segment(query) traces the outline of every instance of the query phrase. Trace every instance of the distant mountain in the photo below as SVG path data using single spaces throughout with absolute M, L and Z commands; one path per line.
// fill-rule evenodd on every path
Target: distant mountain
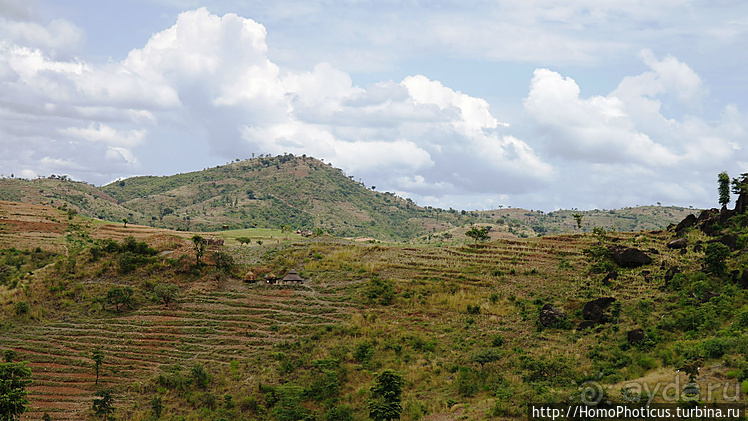
M 611 230 L 630 231 L 658 229 L 679 221 L 694 210 L 684 208 L 652 206 L 612 210 L 544 212 L 513 208 L 484 211 L 460 211 L 417 206 L 412 200 L 399 197 L 392 193 L 375 191 L 354 180 L 341 170 L 314 158 L 304 156 L 282 155 L 274 157 L 260 157 L 197 171 L 167 176 L 142 176 L 125 179 L 100 187 L 55 176 L 36 180 L 0 179 L 0 200 L 5 200 L 61 206 L 90 217 L 119 222 L 126 218 L 131 223 L 179 230 L 200 231 L 246 228 L 282 228 L 309 230 L 319 229 L 336 236 L 353 237 L 371 237 L 383 240 L 401 240 L 450 232 L 447 238 L 453 238 L 471 224 L 491 225 L 498 232 L 521 237 L 580 231 L 572 214 L 582 214 L 582 231 L 589 232 L 596 226 Z

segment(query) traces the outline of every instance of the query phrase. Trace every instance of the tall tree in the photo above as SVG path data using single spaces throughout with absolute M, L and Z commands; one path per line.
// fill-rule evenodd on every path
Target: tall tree
M 199 266 L 200 262 L 200 258 L 203 256 L 205 249 L 205 243 L 203 237 L 197 234 L 192 236 L 191 240 L 193 244 L 193 247 L 196 253 L 196 266 Z
M 98 384 L 99 375 L 101 367 L 103 363 L 104 358 L 104 354 L 102 350 L 97 348 L 91 352 L 91 357 L 95 364 L 95 371 L 96 377 L 95 384 Z
M 724 171 L 718 174 L 718 183 L 719 203 L 724 209 L 730 201 L 730 187 L 731 181 L 729 176 L 727 172 Z
M 371 390 L 371 398 L 369 402 L 369 416 L 376 421 L 386 421 L 400 419 L 400 415 L 402 411 L 401 401 L 404 382 L 403 378 L 393 370 L 387 369 L 377 375 Z
M 26 411 L 28 403 L 26 387 L 31 383 L 31 371 L 27 366 L 27 362 L 20 362 L 16 363 L 10 362 L 0 363 L 0 420 L 15 421 L 17 416 L 19 416 Z

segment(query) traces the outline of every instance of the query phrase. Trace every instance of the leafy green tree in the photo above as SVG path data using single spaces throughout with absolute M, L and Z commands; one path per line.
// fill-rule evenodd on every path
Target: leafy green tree
M 251 238 L 247 237 L 237 237 L 236 240 L 242 245 L 247 244 L 251 244 Z
M 104 358 L 104 354 L 102 350 L 97 348 L 92 351 L 91 355 L 91 359 L 95 362 L 95 371 L 96 377 L 95 384 L 98 384 L 100 370 L 103 364 Z
M 401 400 L 402 402 L 402 391 L 404 384 L 404 379 L 397 373 L 391 369 L 387 369 L 378 374 L 375 378 L 374 383 L 371 389 L 371 398 L 368 403 L 369 411 L 369 416 L 376 421 L 386 421 L 400 419 L 400 415 L 402 411 Z
M 203 255 L 205 251 L 205 243 L 203 237 L 195 233 L 191 238 L 196 255 L 196 266 L 200 266 L 200 259 Z
M 727 172 L 724 171 L 718 174 L 718 184 L 719 202 L 722 207 L 725 208 L 730 201 L 730 178 Z
M 98 398 L 93 399 L 92 407 L 96 416 L 100 416 L 105 419 L 109 420 L 113 419 L 112 415 L 115 411 L 114 404 L 114 399 L 112 395 L 113 392 L 110 390 L 101 390 L 94 393 Z
M 154 288 L 154 293 L 160 302 L 161 301 L 167 308 L 172 301 L 174 301 L 178 297 L 180 290 L 178 286 L 174 284 L 170 283 L 158 283 Z
M 128 222 L 129 222 L 127 218 L 123 218 L 122 221 L 125 228 L 127 227 Z
M 108 303 L 115 306 L 116 311 L 120 312 L 120 307 L 127 308 L 132 308 L 132 297 L 134 293 L 133 289 L 130 287 L 115 287 L 110 289 L 107 293 L 106 299 Z
M 480 241 L 486 241 L 489 237 L 489 227 L 483 227 L 481 228 L 477 227 L 472 227 L 468 232 L 467 230 L 466 235 L 474 239 L 476 243 Z
M 31 371 L 27 366 L 27 362 L 21 362 L 17 363 L 9 362 L 4 363 L 0 363 L 0 420 L 7 421 L 16 421 L 16 417 L 24 413 L 29 402 L 27 398 L 28 393 L 25 388 L 31 383 Z

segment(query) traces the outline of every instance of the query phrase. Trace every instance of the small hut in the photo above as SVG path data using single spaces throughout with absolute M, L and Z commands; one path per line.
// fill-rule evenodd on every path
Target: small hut
M 281 281 L 280 283 L 285 284 L 294 284 L 303 283 L 304 280 L 298 275 L 296 271 L 292 269 L 288 273 Z

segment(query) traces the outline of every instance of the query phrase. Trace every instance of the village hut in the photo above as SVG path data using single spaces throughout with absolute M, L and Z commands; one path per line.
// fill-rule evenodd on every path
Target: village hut
M 281 283 L 284 284 L 292 284 L 303 283 L 304 280 L 298 275 L 296 271 L 292 269 L 288 273 L 282 280 Z

